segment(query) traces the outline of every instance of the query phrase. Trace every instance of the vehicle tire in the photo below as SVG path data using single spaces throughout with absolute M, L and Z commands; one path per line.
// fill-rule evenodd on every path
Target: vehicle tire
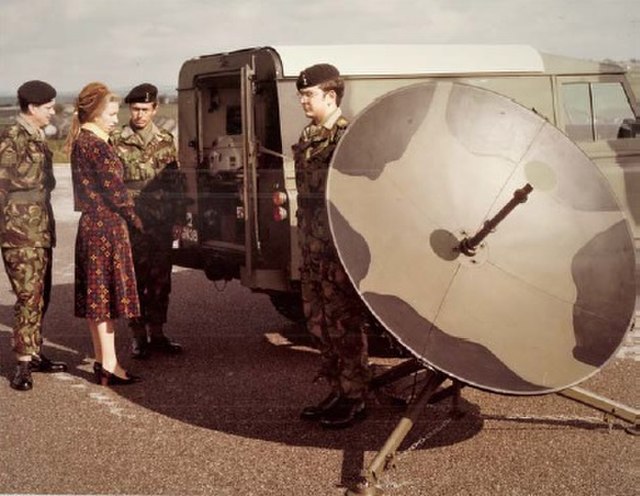
M 268 295 L 274 308 L 283 316 L 295 323 L 304 323 L 304 316 L 302 300 L 300 293 L 275 292 Z

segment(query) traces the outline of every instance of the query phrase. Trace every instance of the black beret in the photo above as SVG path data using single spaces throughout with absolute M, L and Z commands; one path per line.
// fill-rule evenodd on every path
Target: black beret
M 337 68 L 330 64 L 323 63 L 321 64 L 317 64 L 309 67 L 300 72 L 296 84 L 298 90 L 314 86 L 333 79 L 339 78 L 340 74 Z
M 53 87 L 47 83 L 39 80 L 32 80 L 24 83 L 18 88 L 17 94 L 19 100 L 27 103 L 28 104 L 41 105 L 49 102 L 55 98 L 57 93 Z
M 132 88 L 123 101 L 128 104 L 135 103 L 154 103 L 157 101 L 157 97 L 158 91 L 157 87 L 149 83 L 143 83 Z

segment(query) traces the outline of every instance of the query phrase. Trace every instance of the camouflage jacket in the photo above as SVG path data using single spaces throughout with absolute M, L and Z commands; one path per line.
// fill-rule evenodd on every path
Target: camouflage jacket
M 16 123 L 5 129 L 0 136 L 0 243 L 3 248 L 34 247 L 51 247 L 55 245 L 55 225 L 50 200 L 51 192 L 55 186 L 55 180 L 53 172 L 52 153 L 46 143 L 43 132 L 29 124 L 22 116 L 18 116 Z
M 347 129 L 348 121 L 339 113 L 335 122 L 319 126 L 315 125 L 309 125 L 304 128 L 297 144 L 293 146 L 295 160 L 296 182 L 298 193 L 298 203 L 303 208 L 311 208 L 324 206 L 327 173 L 335 149 L 340 139 Z
M 135 200 L 136 212 L 142 219 L 145 229 L 170 229 L 175 224 L 183 221 L 184 211 L 185 178 L 179 168 L 175 143 L 171 133 L 152 124 L 141 133 L 135 131 L 128 125 L 112 133 L 111 140 L 124 166 L 124 176 L 125 184 Z

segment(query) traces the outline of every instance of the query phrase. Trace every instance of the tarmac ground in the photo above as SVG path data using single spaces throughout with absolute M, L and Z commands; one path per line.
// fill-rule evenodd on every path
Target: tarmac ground
M 319 361 L 304 332 L 277 313 L 266 296 L 252 293 L 237 283 L 213 284 L 199 271 L 175 268 L 167 334 L 186 347 L 182 356 L 154 356 L 148 361 L 133 361 L 128 354 L 128 331 L 124 322 L 118 323 L 117 344 L 122 362 L 144 380 L 133 386 L 105 388 L 92 382 L 90 337 L 85 323 L 73 316 L 73 246 L 78 215 L 73 212 L 68 168 L 57 167 L 54 201 L 58 230 L 58 245 L 55 250 L 53 299 L 45 321 L 45 354 L 69 364 L 68 373 L 34 375 L 34 390 L 23 394 L 8 387 L 14 368 L 10 342 L 14 300 L 6 277 L 0 278 L 0 493 L 27 495 L 275 495 L 341 495 L 359 479 L 404 413 L 387 395 L 372 396 L 367 419 L 348 430 L 330 431 L 298 419 L 302 407 L 320 400 L 327 391 L 312 382 Z M 461 416 L 452 416 L 450 399 L 426 407 L 400 447 L 392 465 L 376 482 L 385 495 L 624 496 L 640 493 L 640 438 L 628 432 L 629 423 L 555 394 L 526 397 L 503 396 L 466 387 L 462 391 Z M 579 386 L 634 409 L 640 408 L 640 332 L 633 330 L 616 356 L 600 371 Z M 407 398 L 420 388 L 424 372 L 397 381 L 389 392 Z M 378 373 L 405 359 L 378 352 L 372 359 Z

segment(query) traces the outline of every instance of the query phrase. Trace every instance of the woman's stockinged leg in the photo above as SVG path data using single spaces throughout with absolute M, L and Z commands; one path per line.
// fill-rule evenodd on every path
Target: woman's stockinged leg
M 122 377 L 126 377 L 126 372 L 118 363 L 115 346 L 115 329 L 113 320 L 107 320 L 98 322 L 94 321 L 89 321 L 89 325 L 93 337 L 95 333 L 99 349 L 95 349 L 96 358 L 100 352 L 102 366 L 103 370 L 113 373 L 118 376 Z M 94 349 L 96 345 L 94 341 Z
M 98 363 L 102 364 L 102 348 L 98 332 L 98 324 L 100 323 L 88 319 L 89 329 L 90 329 L 94 352 L 94 360 Z

